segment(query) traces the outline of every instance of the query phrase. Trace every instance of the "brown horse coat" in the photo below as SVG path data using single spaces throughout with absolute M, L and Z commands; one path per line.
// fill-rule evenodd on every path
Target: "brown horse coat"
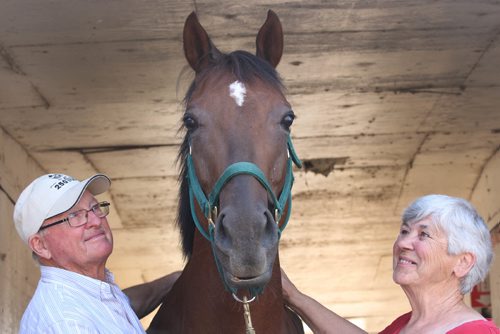
M 252 162 L 263 172 L 274 194 L 279 194 L 283 188 L 288 158 L 287 143 L 294 114 L 283 93 L 283 87 L 275 68 L 279 63 L 283 49 L 283 36 L 280 21 L 274 12 L 269 11 L 267 19 L 257 35 L 257 57 L 241 50 L 225 55 L 215 48 L 193 12 L 187 19 L 184 30 L 184 49 L 187 61 L 197 74 L 186 96 L 186 111 L 182 120 L 187 131 L 179 156 L 182 163 L 178 223 L 182 231 L 184 253 L 189 258 L 182 274 L 169 293 L 151 324 L 147 333 L 245 333 L 243 305 L 235 300 L 227 289 L 233 289 L 240 296 L 249 294 L 250 289 L 265 289 L 250 306 L 253 326 L 257 334 L 303 333 L 302 323 L 294 313 L 284 306 L 278 256 L 279 224 L 283 224 L 283 217 L 277 222 L 267 192 L 259 181 L 248 175 L 238 175 L 225 184 L 220 194 L 218 215 L 214 218 L 213 245 L 194 228 L 191 207 L 203 229 L 208 231 L 208 223 L 199 205 L 189 199 L 186 158 L 190 153 L 199 183 L 205 194 L 209 193 L 220 176 L 229 165 L 242 161 Z M 219 273 L 215 258 L 219 265 Z

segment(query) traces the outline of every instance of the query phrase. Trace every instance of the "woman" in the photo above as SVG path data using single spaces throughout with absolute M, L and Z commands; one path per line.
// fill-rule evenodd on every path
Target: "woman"
M 393 280 L 400 285 L 407 296 L 412 310 L 398 318 L 379 334 L 437 333 L 462 334 L 500 334 L 499 330 L 492 321 L 486 319 L 473 309 L 464 303 L 464 295 L 470 292 L 472 288 L 486 277 L 493 256 L 490 235 L 488 229 L 471 204 L 462 199 L 441 195 L 427 195 L 416 200 L 404 211 L 400 232 L 393 246 Z M 283 288 L 285 298 L 290 307 L 297 312 L 315 333 L 365 333 L 365 332 L 298 291 L 283 274 Z

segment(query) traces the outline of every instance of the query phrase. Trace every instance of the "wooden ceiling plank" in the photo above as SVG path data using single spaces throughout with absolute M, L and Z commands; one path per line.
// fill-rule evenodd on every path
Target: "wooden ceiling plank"
M 101 171 L 107 171 L 112 174 L 113 178 L 125 178 L 140 177 L 147 175 L 150 177 L 161 177 L 165 176 L 174 177 L 178 177 L 178 169 L 176 163 L 176 158 L 179 146 L 174 146 L 156 147 L 146 148 L 130 149 L 90 153 L 85 156 Z
M 178 133 L 181 115 L 177 103 L 171 108 L 162 104 L 146 104 L 120 103 L 89 106 L 78 106 L 46 109 L 42 108 L 26 108 L 0 112 L 2 124 L 16 139 L 29 149 L 35 151 L 42 151 L 54 149 L 81 150 L 103 147 L 104 148 L 150 145 L 167 145 L 178 144 L 181 140 Z
M 177 82 L 182 69 L 186 64 L 182 52 L 182 43 L 178 41 L 168 43 L 161 41 L 124 41 L 90 45 L 84 44 L 64 44 L 35 46 L 11 47 L 10 50 L 23 72 L 29 77 L 31 82 L 41 91 L 52 106 L 73 106 L 81 104 L 150 102 L 155 103 L 166 102 L 170 103 L 181 101 L 189 83 L 193 77 L 188 74 L 181 79 L 185 80 L 182 91 L 177 92 Z
M 111 189 L 116 206 L 120 213 L 123 226 L 127 228 L 140 227 L 155 227 L 160 228 L 166 226 L 170 226 L 174 229 L 174 224 L 177 212 L 177 178 L 173 177 L 153 177 L 145 176 L 140 178 L 113 179 L 113 184 Z
M 423 134 L 402 133 L 404 134 L 372 135 L 367 135 L 361 134 L 350 136 L 307 137 L 294 139 L 294 145 L 297 153 L 301 159 L 307 160 L 325 158 L 343 158 L 346 163 L 337 165 L 338 168 L 353 167 L 388 167 L 386 166 L 400 167 L 405 165 L 411 160 L 413 153 L 417 150 L 419 143 L 424 136 Z
M 191 1 L 166 1 L 156 0 L 144 2 L 129 0 L 102 3 L 96 2 L 83 2 L 76 0 L 58 0 L 47 2 L 40 2 L 36 0 L 24 0 L 22 1 L 7 1 L 0 3 L 0 40 L 9 45 L 65 44 L 70 43 L 101 43 L 119 40 L 180 39 L 181 31 L 185 18 L 195 7 Z
M 428 114 L 433 108 L 440 95 L 434 93 L 398 94 L 383 92 L 379 93 L 369 92 L 364 93 L 339 91 L 321 92 L 310 94 L 292 94 L 289 98 L 293 108 L 298 117 L 293 126 L 292 131 L 295 136 L 303 137 L 324 136 L 332 137 L 349 135 L 354 136 L 380 134 L 399 134 L 402 138 L 406 134 L 411 135 L 419 130 L 420 124 L 424 122 Z

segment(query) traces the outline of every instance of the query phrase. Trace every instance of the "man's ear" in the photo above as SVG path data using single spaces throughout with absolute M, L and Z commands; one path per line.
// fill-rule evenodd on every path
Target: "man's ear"
M 45 239 L 39 234 L 35 234 L 29 238 L 28 243 L 33 252 L 43 259 L 50 259 L 51 257 L 51 253 L 47 246 Z
M 457 256 L 457 261 L 455 265 L 454 270 L 455 275 L 459 278 L 461 278 L 465 276 L 469 273 L 473 266 L 476 262 L 476 258 L 473 254 L 469 252 L 464 252 L 466 253 L 462 253 Z

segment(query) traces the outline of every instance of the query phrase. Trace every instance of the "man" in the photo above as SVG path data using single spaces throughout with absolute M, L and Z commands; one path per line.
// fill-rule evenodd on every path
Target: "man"
M 107 191 L 111 183 L 109 178 L 102 174 L 95 175 L 81 182 L 70 176 L 59 174 L 48 174 L 35 179 L 21 194 L 14 208 L 14 220 L 17 231 L 21 238 L 32 250 L 34 259 L 40 264 L 41 277 L 34 295 L 23 315 L 20 326 L 20 333 L 144 333 L 144 329 L 130 305 L 129 300 L 114 282 L 113 276 L 106 268 L 106 262 L 113 249 L 113 238 L 107 219 L 110 203 L 106 202 L 98 202 L 94 196 Z M 179 273 L 174 273 L 148 284 L 129 289 L 136 313 L 142 316 L 154 309 L 161 301 L 177 278 Z

